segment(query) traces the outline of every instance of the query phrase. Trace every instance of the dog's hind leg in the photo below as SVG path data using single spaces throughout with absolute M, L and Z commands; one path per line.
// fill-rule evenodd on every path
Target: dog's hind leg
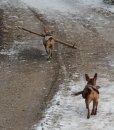
M 86 100 L 86 106 L 88 110 L 87 117 L 88 120 L 90 118 L 90 114 L 89 103 L 90 105 L 91 99 L 89 98 L 87 99 Z
M 90 117 L 90 113 L 89 104 L 87 104 L 88 113 L 87 114 L 87 119 L 91 118 Z
M 97 113 L 97 111 L 98 101 L 99 100 L 95 101 L 95 108 L 96 106 L 94 114 L 95 116 Z
M 94 115 L 95 111 L 95 101 L 93 101 L 93 106 L 92 110 L 91 115 Z
M 53 52 L 54 47 L 52 45 L 51 52 L 51 56 L 52 58 Z
M 50 59 L 52 56 L 52 48 L 50 48 Z
M 51 58 L 51 48 L 49 48 L 49 58 Z
M 47 55 L 47 59 L 48 61 L 50 57 L 49 50 L 49 49 L 46 45 L 46 51 Z

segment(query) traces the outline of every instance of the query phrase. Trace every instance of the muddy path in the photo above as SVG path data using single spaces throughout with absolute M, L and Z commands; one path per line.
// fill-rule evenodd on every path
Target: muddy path
M 0 86 L 0 105 L 1 103 L 0 112 L 0 126 L 1 130 L 22 130 L 31 128 L 32 125 L 38 122 L 45 115 L 41 115 L 44 109 L 50 106 L 50 101 L 59 88 L 60 84 L 64 83 L 65 91 L 71 90 L 67 86 L 70 81 L 78 82 L 83 79 L 84 81 L 84 74 L 87 73 L 91 75 L 97 72 L 100 78 L 109 78 L 112 82 L 114 78 L 113 60 L 114 54 L 113 50 L 114 46 L 113 42 L 114 40 L 113 36 L 114 32 L 113 15 L 108 14 L 99 9 L 91 8 L 83 10 L 80 10 L 81 13 L 65 15 L 55 10 L 55 15 L 58 16 L 56 20 L 49 17 L 37 10 L 27 6 L 23 4 L 18 1 L 13 2 L 13 4 L 8 3 L 1 5 L 0 16 L 0 62 L 1 60 L 0 68 L 1 72 L 0 79 L 1 88 Z M 55 30 L 54 36 L 64 41 L 74 44 L 74 43 L 78 46 L 78 50 L 70 48 L 58 43 L 56 43 L 54 51 L 54 56 L 50 61 L 46 61 L 46 55 L 44 47 L 42 43 L 42 38 L 19 29 L 18 30 L 18 25 L 26 27 L 37 32 L 43 32 L 42 25 L 50 29 Z M 106 87 L 99 79 L 98 83 L 103 86 Z M 74 78 L 74 74 L 79 75 Z
M 0 79 L 1 88 L 0 86 L 0 105 L 1 103 L 0 111 L 0 129 L 3 130 L 9 129 L 13 130 L 17 129 L 18 130 L 22 130 L 27 129 L 33 125 L 37 121 L 41 118 L 42 112 L 46 106 L 46 102 L 51 99 L 54 93 L 57 89 L 61 81 L 57 81 L 59 75 L 60 65 L 58 57 L 58 52 L 55 50 L 53 58 L 47 62 L 46 55 L 44 47 L 42 43 L 42 38 L 29 33 L 18 29 L 19 25 L 28 27 L 32 30 L 36 31 L 43 32 L 42 23 L 38 18 L 34 16 L 33 12 L 26 6 L 23 7 L 24 4 L 18 3 L 18 7 L 9 3 L 2 5 L 2 9 L 0 11 L 0 44 L 1 42 L 0 49 L 0 62 L 1 60 L 0 68 L 1 72 Z M 56 44 L 56 48 L 58 48 L 57 46 Z
M 36 12 L 31 8 L 23 4 L 18 1 L 11 2 L 13 3 L 6 2 L 1 5 L 0 16 L 0 44 L 1 42 L 0 49 L 0 62 L 1 60 L 0 68 L 1 72 L 0 79 L 1 88 L 0 86 L 0 105 L 1 103 L 0 112 L 0 130 L 18 130 L 29 129 L 36 122 L 42 118 L 42 113 L 45 109 L 48 103 L 52 98 L 54 94 L 58 89 L 60 84 L 64 81 L 67 76 L 64 64 L 67 60 L 65 52 L 65 49 L 69 50 L 69 47 L 64 47 L 63 45 L 56 43 L 53 58 L 49 61 L 46 60 L 46 53 L 44 47 L 42 43 L 42 38 L 29 33 L 22 30 L 18 29 L 18 26 L 23 26 L 28 28 L 37 32 L 43 32 L 43 26 L 47 27 L 47 28 L 56 30 L 54 35 L 56 35 L 62 39 L 66 39 L 66 34 L 63 32 L 59 33 L 58 28 L 56 25 L 55 21 L 49 21 L 43 17 L 41 13 Z M 76 50 L 70 48 L 70 51 L 76 52 Z M 62 59 L 65 58 L 65 60 Z M 68 64 L 69 67 L 69 63 Z

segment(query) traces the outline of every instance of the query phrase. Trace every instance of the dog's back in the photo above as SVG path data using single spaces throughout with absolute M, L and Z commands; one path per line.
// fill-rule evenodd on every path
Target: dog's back
M 99 93 L 90 86 L 90 87 L 87 88 L 91 91 L 90 92 L 87 96 L 87 100 L 92 100 L 90 101 L 97 100 L 98 100 L 99 96 Z
M 45 28 L 44 31 L 45 33 L 44 42 L 47 54 L 47 58 L 48 56 L 47 61 L 51 56 L 52 58 L 52 56 L 54 45 L 55 41 L 54 43 L 54 38 L 52 36 L 53 31 L 47 31 Z
M 49 39 L 50 43 L 49 47 L 52 48 L 54 45 L 54 40 L 51 36 Z

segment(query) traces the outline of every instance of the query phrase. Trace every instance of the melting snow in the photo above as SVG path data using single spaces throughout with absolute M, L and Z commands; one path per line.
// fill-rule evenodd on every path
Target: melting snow
M 28 41 L 21 42 L 15 41 L 14 42 L 14 43 L 11 48 L 7 49 L 7 48 L 2 49 L 0 52 L 0 54 L 8 56 L 10 59 L 10 60 L 17 59 L 18 59 L 18 57 L 19 53 L 20 53 L 25 49 L 30 50 L 32 48 L 37 48 L 39 44 L 42 46 L 43 46 L 42 41 L 36 41 L 38 40 L 34 41 L 36 40 L 32 41 L 34 40 L 30 40 Z M 40 51 L 41 49 L 43 53 L 44 52 L 45 55 L 45 51 L 41 48 L 43 47 L 40 47 Z M 29 42 L 31 44 L 26 44 Z
M 114 6 L 112 5 L 105 5 L 103 2 L 103 0 L 40 0 L 42 1 L 34 0 L 20 0 L 25 3 L 31 7 L 35 8 L 41 11 L 42 13 L 42 10 L 44 14 L 48 13 L 52 11 L 53 13 L 52 9 L 55 10 L 66 13 L 74 12 L 78 11 L 77 6 L 77 5 L 81 6 L 82 9 L 87 6 L 100 7 L 104 8 L 113 12 L 114 12 Z
M 76 82 L 73 81 L 69 82 L 69 83 L 67 87 L 64 83 L 60 86 L 60 90 L 56 93 L 52 101 L 51 102 L 51 107 L 49 103 L 49 105 L 47 110 L 46 110 L 44 114 L 44 118 L 38 123 L 38 125 L 33 126 L 33 128 L 31 129 L 38 130 L 84 130 L 82 129 L 86 130 L 90 129 L 91 130 L 113 130 L 114 126 L 114 121 L 113 123 L 114 117 L 114 107 L 110 107 L 113 106 L 114 106 L 114 101 L 112 100 L 114 96 L 113 96 L 112 92 L 114 88 L 113 84 L 114 84 L 112 81 L 111 84 L 108 80 L 104 79 L 100 79 L 99 82 L 100 80 L 99 84 L 103 87 L 100 90 L 100 95 L 99 99 L 98 112 L 96 116 L 91 116 L 90 119 L 87 119 L 87 111 L 85 106 L 85 102 L 82 96 L 72 96 L 71 94 L 78 91 L 83 90 L 83 89 L 85 85 L 85 81 L 83 80 Z M 109 91 L 106 91 L 106 88 L 108 87 L 111 89 L 107 89 Z M 90 108 L 92 109 L 92 104 L 90 104 Z M 104 85 L 104 87 L 102 83 L 106 84 Z

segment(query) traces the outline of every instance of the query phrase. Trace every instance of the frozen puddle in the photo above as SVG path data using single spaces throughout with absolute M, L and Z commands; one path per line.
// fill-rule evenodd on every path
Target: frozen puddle
M 114 128 L 114 102 L 113 98 L 114 98 L 112 91 L 113 93 L 114 87 L 113 82 L 110 83 L 108 80 L 104 79 L 100 79 L 98 84 L 103 87 L 100 90 L 100 96 L 99 101 L 98 112 L 96 116 L 91 116 L 90 119 L 87 119 L 87 111 L 85 107 L 85 102 L 81 95 L 79 96 L 74 96 L 70 95 L 74 92 L 75 92 L 79 91 L 83 89 L 86 83 L 87 82 L 83 80 L 76 82 L 71 81 L 68 85 L 63 84 L 61 85 L 59 90 L 55 95 L 53 99 L 45 111 L 44 114 L 43 118 L 38 124 L 33 126 L 32 129 L 33 130 L 90 130 L 113 130 Z M 92 108 L 92 104 L 90 104 L 91 109 Z
M 37 49 L 41 50 L 43 54 L 45 54 L 44 47 L 42 41 L 32 40 L 27 40 L 29 41 L 17 42 L 19 41 L 14 41 L 14 43 L 11 48 L 5 48 L 0 51 L 0 54 L 8 56 L 10 60 L 17 59 L 18 59 L 18 55 L 25 50 Z

